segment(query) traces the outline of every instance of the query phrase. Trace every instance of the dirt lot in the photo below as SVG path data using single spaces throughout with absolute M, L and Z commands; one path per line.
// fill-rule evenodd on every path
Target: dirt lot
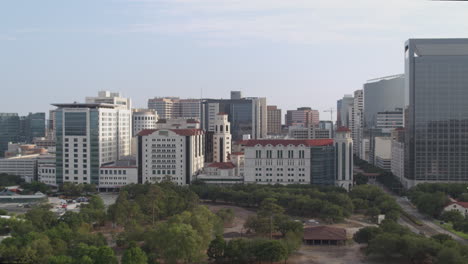
M 244 208 L 234 206 L 226 205 L 225 205 L 203 204 L 206 205 L 212 212 L 216 212 L 224 208 L 231 208 L 234 212 L 235 217 L 233 223 L 229 226 L 225 226 L 224 230 L 224 234 L 225 238 L 230 238 L 239 237 L 243 235 L 241 234 L 245 234 L 244 224 L 249 216 L 251 215 L 255 215 L 255 212 Z

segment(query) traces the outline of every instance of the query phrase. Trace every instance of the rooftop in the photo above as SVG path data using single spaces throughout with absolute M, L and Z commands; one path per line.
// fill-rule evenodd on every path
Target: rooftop
M 266 139 L 264 140 L 247 140 L 245 144 L 246 146 L 251 147 L 258 145 L 266 146 L 269 145 L 275 146 L 280 145 L 286 146 L 289 145 L 300 146 L 298 145 L 311 146 L 326 146 L 333 145 L 333 139 L 311 139 L 307 140 L 299 139 Z
M 152 134 L 157 131 L 171 131 L 179 135 L 184 136 L 202 135 L 203 134 L 203 130 L 199 129 L 146 129 L 141 131 L 136 135 L 139 136 L 146 136 Z
M 60 108 L 115 108 L 119 106 L 117 105 L 112 104 L 96 103 L 78 103 L 74 102 L 76 103 L 52 104 L 52 105 L 57 107 Z
M 232 169 L 236 167 L 232 162 L 214 162 L 216 163 L 212 163 L 208 165 L 208 167 L 222 169 Z
M 308 227 L 304 228 L 304 234 L 303 236 L 304 240 L 347 240 L 346 231 L 345 229 L 341 228 L 337 228 L 325 226 L 318 226 L 314 227 Z

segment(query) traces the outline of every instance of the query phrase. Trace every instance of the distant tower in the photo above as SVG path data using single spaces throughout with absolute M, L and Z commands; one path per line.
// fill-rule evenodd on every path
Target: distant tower
M 342 187 L 349 191 L 352 187 L 353 183 L 353 141 L 351 135 L 351 131 L 346 127 L 341 127 L 337 129 L 335 138 L 334 142 L 335 146 L 335 156 L 336 154 L 335 165 L 336 175 L 335 184 L 340 187 Z
M 231 152 L 231 139 L 230 126 L 230 122 L 228 122 L 228 115 L 224 113 L 217 113 L 214 124 L 215 125 L 215 129 L 213 137 L 213 162 L 227 162 L 229 153 Z

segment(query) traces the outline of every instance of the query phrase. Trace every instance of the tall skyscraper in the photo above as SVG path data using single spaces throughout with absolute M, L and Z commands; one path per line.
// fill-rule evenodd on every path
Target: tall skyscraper
M 354 99 L 352 111 L 352 119 L 350 128 L 352 132 L 353 146 L 353 153 L 356 155 L 360 153 L 360 149 L 363 136 L 363 124 L 364 98 L 363 89 L 354 91 Z
M 409 102 L 405 142 L 405 176 L 404 186 L 409 187 L 422 182 L 468 182 L 468 61 L 468 39 L 410 39 L 405 44 L 405 86 L 409 95 Z
M 4 157 L 4 153 L 8 148 L 8 142 L 17 141 L 20 131 L 20 119 L 17 113 L 0 113 L 0 157 Z
M 348 129 L 351 125 L 352 113 L 352 108 L 354 104 L 354 99 L 352 95 L 343 95 L 345 96 L 341 99 L 337 101 L 337 127 L 342 127 L 340 126 L 348 127 Z
M 306 127 L 310 125 L 318 125 L 320 120 L 319 112 L 318 110 L 314 110 L 309 107 L 302 107 L 295 110 L 288 110 L 286 114 L 285 119 L 286 126 L 302 125 L 302 126 Z
M 368 81 L 364 85 L 364 126 L 369 129 L 376 128 L 377 124 L 377 116 L 378 112 L 393 111 L 398 108 L 404 109 L 407 100 L 407 96 L 405 92 L 404 75 L 394 75 L 391 76 L 374 79 Z
M 271 106 L 267 106 L 267 134 L 270 135 L 279 135 L 281 134 L 282 126 L 281 117 L 282 119 L 281 113 L 281 109 L 278 109 L 277 106 L 269 105 Z
M 233 137 L 233 140 L 241 140 L 245 134 L 257 139 L 267 137 L 267 109 L 266 98 L 248 97 L 249 98 L 233 99 L 204 99 L 202 105 L 202 128 L 207 131 L 214 131 L 215 127 L 214 122 L 216 115 L 221 112 L 228 114 L 228 120 L 231 125 L 231 133 Z

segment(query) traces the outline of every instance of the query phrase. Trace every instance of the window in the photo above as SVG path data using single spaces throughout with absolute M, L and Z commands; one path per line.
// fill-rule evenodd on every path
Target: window
M 271 150 L 267 150 L 266 153 L 268 159 L 271 159 L 272 157 L 272 151 Z
M 261 150 L 256 150 L 256 158 L 261 158 Z

